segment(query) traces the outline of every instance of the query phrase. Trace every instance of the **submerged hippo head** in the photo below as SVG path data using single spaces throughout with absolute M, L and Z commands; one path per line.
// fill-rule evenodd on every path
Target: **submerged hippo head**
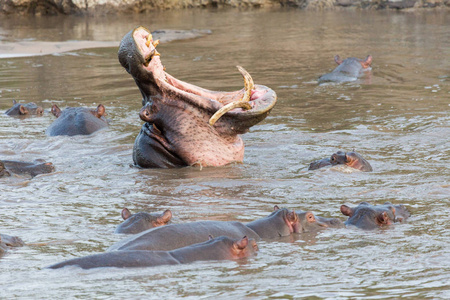
M 51 109 L 52 114 L 57 118 L 49 127 L 46 132 L 48 136 L 69 135 L 67 136 L 81 135 L 89 135 L 96 131 L 108 126 L 108 123 L 104 116 L 105 114 L 105 107 L 101 104 L 98 105 L 96 109 L 90 109 L 82 107 L 68 107 L 62 111 L 55 103 Z
M 369 162 L 363 158 L 360 154 L 354 151 L 348 152 L 339 151 L 335 153 L 330 156 L 332 157 L 312 162 L 309 167 L 309 170 L 315 170 L 326 166 L 337 165 L 346 165 L 352 168 L 362 171 L 369 172 L 373 170 Z
M 18 103 L 14 100 L 13 101 L 13 106 L 5 112 L 6 115 L 11 116 L 21 116 L 38 115 L 42 115 L 43 113 L 43 108 L 39 106 L 32 102 L 24 104 Z
M 326 82 L 345 82 L 357 80 L 364 72 L 371 70 L 372 56 L 368 55 L 364 60 L 352 57 L 342 60 L 339 55 L 336 55 L 334 59 L 338 66 L 332 72 L 322 75 L 319 79 L 319 83 Z
M 120 44 L 118 55 L 120 63 L 134 79 L 142 95 L 144 107 L 141 111 L 140 116 L 145 122 L 134 144 L 133 159 L 136 165 L 146 168 L 160 167 L 162 168 L 194 165 L 209 166 L 219 166 L 234 162 L 242 162 L 244 153 L 244 144 L 239 135 L 246 132 L 250 127 L 264 120 L 276 102 L 276 93 L 263 85 L 254 85 L 250 76 L 244 69 L 238 68 L 245 80 L 245 89 L 232 92 L 212 91 L 195 86 L 177 79 L 165 72 L 158 52 L 155 48 L 159 42 L 153 40 L 150 31 L 142 27 L 138 27 L 125 35 Z
M 290 211 L 285 208 L 281 209 L 275 204 L 274 210 L 271 214 L 266 217 L 262 218 L 246 224 L 246 226 L 250 228 L 258 234 L 262 238 L 274 238 L 279 237 L 288 236 L 293 233 L 298 233 L 301 227 L 299 219 L 295 211 Z
M 385 226 L 390 225 L 396 222 L 404 222 L 410 215 L 404 205 L 393 205 L 389 201 L 382 205 L 372 205 L 366 202 L 361 202 L 358 206 L 351 208 L 346 205 L 342 205 L 340 209 L 343 214 L 350 218 L 344 223 L 347 225 L 352 225 L 362 229 L 373 229 Z
M 172 217 L 172 214 L 170 210 L 167 210 L 162 213 L 153 213 L 139 212 L 133 215 L 126 207 L 122 211 L 121 216 L 125 221 L 116 228 L 115 232 L 118 233 L 135 234 L 146 230 L 151 228 L 165 225 L 169 223 Z
M 315 216 L 312 212 L 308 211 L 296 211 L 300 222 L 300 226 L 299 233 L 306 232 L 314 232 L 322 229 L 329 228 L 340 228 L 344 227 L 344 223 L 340 220 L 335 218 L 328 218 L 317 216 Z

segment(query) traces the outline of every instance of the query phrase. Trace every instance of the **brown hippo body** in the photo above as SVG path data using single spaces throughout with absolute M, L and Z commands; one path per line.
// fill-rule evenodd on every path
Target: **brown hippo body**
M 340 211 L 350 219 L 344 222 L 346 226 L 355 226 L 359 228 L 369 230 L 387 226 L 397 222 L 404 222 L 410 215 L 410 214 L 404 205 L 393 205 L 392 203 L 388 202 L 382 205 L 372 205 L 366 202 L 362 202 L 357 206 L 352 208 L 346 205 L 342 205 Z
M 321 83 L 332 82 L 339 83 L 355 81 L 364 74 L 364 72 L 371 70 L 372 56 L 367 56 L 364 60 L 352 57 L 342 60 L 337 54 L 334 59 L 338 66 L 331 72 L 321 76 L 318 81 Z
M 54 269 L 70 266 L 78 266 L 85 269 L 104 267 L 131 268 L 132 267 L 149 267 L 153 266 L 183 264 L 192 263 L 198 261 L 223 260 L 236 260 L 253 256 L 257 250 L 257 246 L 255 241 L 246 237 L 239 239 L 230 239 L 229 237 L 221 236 L 202 243 L 193 244 L 188 246 L 169 251 L 152 251 L 132 250 L 108 252 L 69 260 L 48 267 Z
M 24 104 L 18 103 L 14 100 L 13 101 L 13 106 L 5 112 L 6 115 L 11 116 L 17 116 L 21 117 L 35 115 L 39 116 L 43 114 L 43 108 L 39 106 L 38 106 L 33 102 L 28 103 Z
M 21 175 L 28 175 L 34 177 L 40 174 L 50 173 L 56 170 L 51 162 L 44 162 L 40 160 L 33 162 L 27 162 L 7 160 L 0 160 L 0 177 L 5 176 L 11 176 L 12 174 Z
M 365 172 L 369 172 L 373 171 L 372 167 L 368 161 L 363 158 L 360 154 L 354 151 L 348 152 L 339 151 L 334 153 L 331 157 L 312 162 L 309 167 L 309 170 L 315 170 L 324 167 L 328 166 L 341 165 L 346 165 L 357 170 Z
M 126 208 L 124 208 L 121 213 L 122 217 L 125 221 L 116 228 L 115 233 L 128 234 L 134 234 L 139 233 L 148 229 L 165 225 L 169 223 L 172 217 L 172 214 L 170 210 L 167 210 L 162 213 L 154 213 L 140 212 L 133 214 Z
M 219 236 L 223 235 L 235 239 L 244 236 L 258 240 L 261 238 L 268 239 L 289 235 L 298 231 L 299 225 L 299 221 L 297 215 L 293 212 L 285 208 L 281 209 L 275 206 L 275 211 L 268 216 L 264 218 L 245 224 L 235 221 L 201 221 L 186 223 L 174 224 L 153 228 L 127 238 L 111 246 L 107 251 L 122 250 L 170 250 L 202 242 L 210 235 L 215 236 Z
M 68 107 L 62 111 L 57 105 L 52 105 L 52 113 L 58 118 L 47 128 L 46 135 L 53 136 L 65 135 L 69 136 L 80 135 L 89 135 L 101 129 L 108 127 L 108 122 L 104 116 L 105 112 L 105 108 L 101 103 L 95 110 L 82 107 Z
M 139 26 L 125 35 L 120 44 L 118 55 L 120 63 L 134 79 L 142 95 L 144 108 L 140 115 L 145 122 L 134 143 L 133 158 L 135 165 L 145 168 L 170 168 L 196 165 L 203 166 L 220 166 L 235 162 L 242 162 L 244 155 L 244 144 L 240 134 L 247 132 L 249 128 L 266 118 L 276 102 L 276 95 L 274 91 L 262 85 L 254 85 L 250 76 L 243 68 L 239 69 L 245 80 L 245 89 L 232 92 L 211 91 L 182 81 L 166 73 L 156 48 L 158 41 L 154 41 L 149 30 Z

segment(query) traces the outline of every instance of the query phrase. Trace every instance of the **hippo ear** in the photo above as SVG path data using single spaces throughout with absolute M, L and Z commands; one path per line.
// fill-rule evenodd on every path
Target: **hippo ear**
M 389 219 L 389 217 L 386 211 L 384 211 L 377 216 L 376 220 L 379 225 L 390 225 L 391 223 Z
M 123 208 L 122 212 L 121 213 L 122 218 L 125 220 L 126 220 L 132 216 L 131 212 L 126 208 Z
M 363 68 L 367 68 L 370 67 L 370 66 L 372 62 L 372 56 L 370 55 L 369 54 L 363 62 L 361 62 L 361 64 Z
M 17 102 L 14 98 L 13 101 L 13 105 L 17 104 Z
M 43 114 L 44 111 L 42 107 L 38 107 L 36 110 L 36 114 L 40 115 Z
M 276 211 L 280 209 L 278 205 L 275 205 L 274 207 L 274 211 Z
M 351 217 L 353 214 L 353 209 L 349 207 L 346 205 L 342 205 L 340 208 L 341 212 L 345 215 Z
M 242 239 L 235 242 L 234 243 L 235 247 L 240 250 L 242 250 L 246 248 L 249 242 L 247 235 L 246 237 L 245 235 Z
M 61 112 L 60 108 L 55 104 L 53 105 L 52 106 L 51 111 L 54 116 L 58 118 L 60 116 Z
M 339 65 L 342 64 L 343 61 L 342 60 L 339 55 L 336 55 L 334 58 L 335 62 Z
M 95 111 L 95 115 L 97 118 L 101 118 L 105 113 L 105 107 L 101 104 L 99 104 Z
M 213 235 L 209 234 L 211 235 L 208 235 L 208 240 L 210 240 L 214 239 Z
M 162 215 L 158 217 L 157 218 L 156 223 L 160 224 L 164 224 L 168 223 L 171 219 L 172 218 L 172 214 L 170 210 L 165 210 Z
M 21 115 L 23 115 L 28 114 L 28 110 L 25 106 L 21 105 L 19 107 L 19 111 Z

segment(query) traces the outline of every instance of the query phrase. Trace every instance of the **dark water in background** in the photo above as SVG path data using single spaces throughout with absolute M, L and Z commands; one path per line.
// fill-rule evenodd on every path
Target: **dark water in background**
M 58 172 L 30 180 L 23 178 L 0 178 L 0 233 L 20 236 L 26 242 L 35 244 L 12 250 L 0 260 L 1 298 L 158 298 L 298 298 L 312 296 L 320 298 L 450 298 L 450 174 L 448 165 L 450 152 L 450 16 L 444 12 L 308 12 L 296 10 L 284 11 L 201 11 L 193 10 L 124 17 L 83 18 L 79 17 L 19 18 L 2 17 L 0 21 L 0 44 L 22 41 L 68 41 L 72 40 L 119 41 L 125 33 L 140 24 L 152 29 L 211 29 L 213 34 L 197 39 L 164 43 L 158 47 L 168 72 L 178 78 L 209 89 L 234 90 L 242 88 L 242 79 L 235 66 L 242 65 L 252 74 L 255 83 L 267 85 L 277 92 L 278 102 L 269 117 L 243 136 L 246 147 L 244 163 L 218 168 L 163 170 L 141 170 L 131 167 L 132 144 L 142 124 L 138 116 L 141 100 L 137 86 L 117 62 L 117 48 L 86 49 L 51 55 L 0 59 L 0 112 L 9 109 L 13 99 L 41 104 L 47 110 L 43 117 L 20 120 L 0 115 L 0 158 L 29 161 L 40 158 L 54 163 Z M 363 200 L 378 205 L 386 201 L 405 204 L 413 214 L 408 224 L 367 232 L 354 229 L 327 230 L 315 235 L 303 235 L 279 241 L 261 241 L 259 255 L 244 262 L 208 262 L 182 266 L 124 270 L 41 270 L 45 266 L 62 260 L 101 252 L 123 237 L 112 233 L 121 220 L 120 209 L 159 211 L 170 208 L 177 222 L 200 220 L 229 220 L 250 221 L 268 214 L 275 204 L 292 209 L 310 210 L 322 216 L 344 218 L 339 211 L 340 204 L 355 205 Z M 47 137 L 44 132 L 54 118 L 48 111 L 53 102 L 61 107 L 105 105 L 111 127 L 88 137 Z M 374 57 L 372 76 L 356 83 L 318 86 L 314 80 L 335 67 L 333 56 L 365 58 L 369 53 Z M 307 171 L 309 162 L 328 156 L 339 149 L 359 151 L 372 165 L 375 172 L 365 173 L 334 169 Z

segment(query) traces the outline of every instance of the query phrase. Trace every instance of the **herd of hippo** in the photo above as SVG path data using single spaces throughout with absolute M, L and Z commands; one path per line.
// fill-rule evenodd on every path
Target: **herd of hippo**
M 150 31 L 143 27 L 138 27 L 125 35 L 120 44 L 118 55 L 120 63 L 135 81 L 142 95 L 142 108 L 138 116 L 145 122 L 136 138 L 133 149 L 133 161 L 136 166 L 142 168 L 170 168 L 190 166 L 221 166 L 244 160 L 244 144 L 240 134 L 247 132 L 249 128 L 264 120 L 276 103 L 277 97 L 273 90 L 263 85 L 255 85 L 251 76 L 241 66 L 237 68 L 244 78 L 244 89 L 231 92 L 211 91 L 179 80 L 165 72 L 157 47 L 159 40 L 154 40 Z M 186 223 L 171 223 L 172 213 L 169 209 L 161 213 L 149 213 L 141 212 L 133 214 L 126 208 L 121 212 L 124 222 L 117 227 L 116 234 L 130 234 L 127 238 L 111 246 L 106 252 L 65 261 L 48 267 L 57 268 L 74 265 L 87 269 L 101 267 L 137 267 L 187 263 L 199 260 L 210 260 L 237 259 L 252 256 L 257 250 L 256 242 L 262 239 L 269 240 L 281 237 L 326 229 L 353 226 L 364 229 L 374 229 L 406 220 L 411 215 L 403 205 L 394 205 L 388 202 L 382 205 L 373 205 L 363 202 L 354 208 L 342 204 L 340 211 L 349 218 L 345 221 L 317 216 L 308 211 L 293 211 L 275 206 L 273 212 L 268 216 L 245 224 L 234 221 L 201 221 Z M 104 107 L 101 103 L 94 109 L 71 107 L 62 110 L 56 105 L 52 105 L 51 112 L 57 119 L 45 130 L 48 136 L 69 135 L 88 135 L 108 126 Z M 350 58 L 343 60 L 336 56 L 337 69 L 320 77 L 319 82 L 343 82 L 355 80 L 371 67 L 372 57 L 368 56 L 365 60 Z M 372 171 L 371 165 L 359 153 L 338 151 L 329 157 L 310 163 L 309 171 L 328 166 L 343 165 L 364 172 Z M 16 174 L 25 174 L 33 177 L 37 175 L 54 171 L 53 163 L 41 161 L 28 162 L 0 160 L 0 177 Z M 5 112 L 10 116 L 42 115 L 45 111 L 33 103 L 23 104 L 14 102 L 12 108 Z M 0 238 L 0 257 L 9 247 L 24 246 L 22 239 L 2 234 Z

